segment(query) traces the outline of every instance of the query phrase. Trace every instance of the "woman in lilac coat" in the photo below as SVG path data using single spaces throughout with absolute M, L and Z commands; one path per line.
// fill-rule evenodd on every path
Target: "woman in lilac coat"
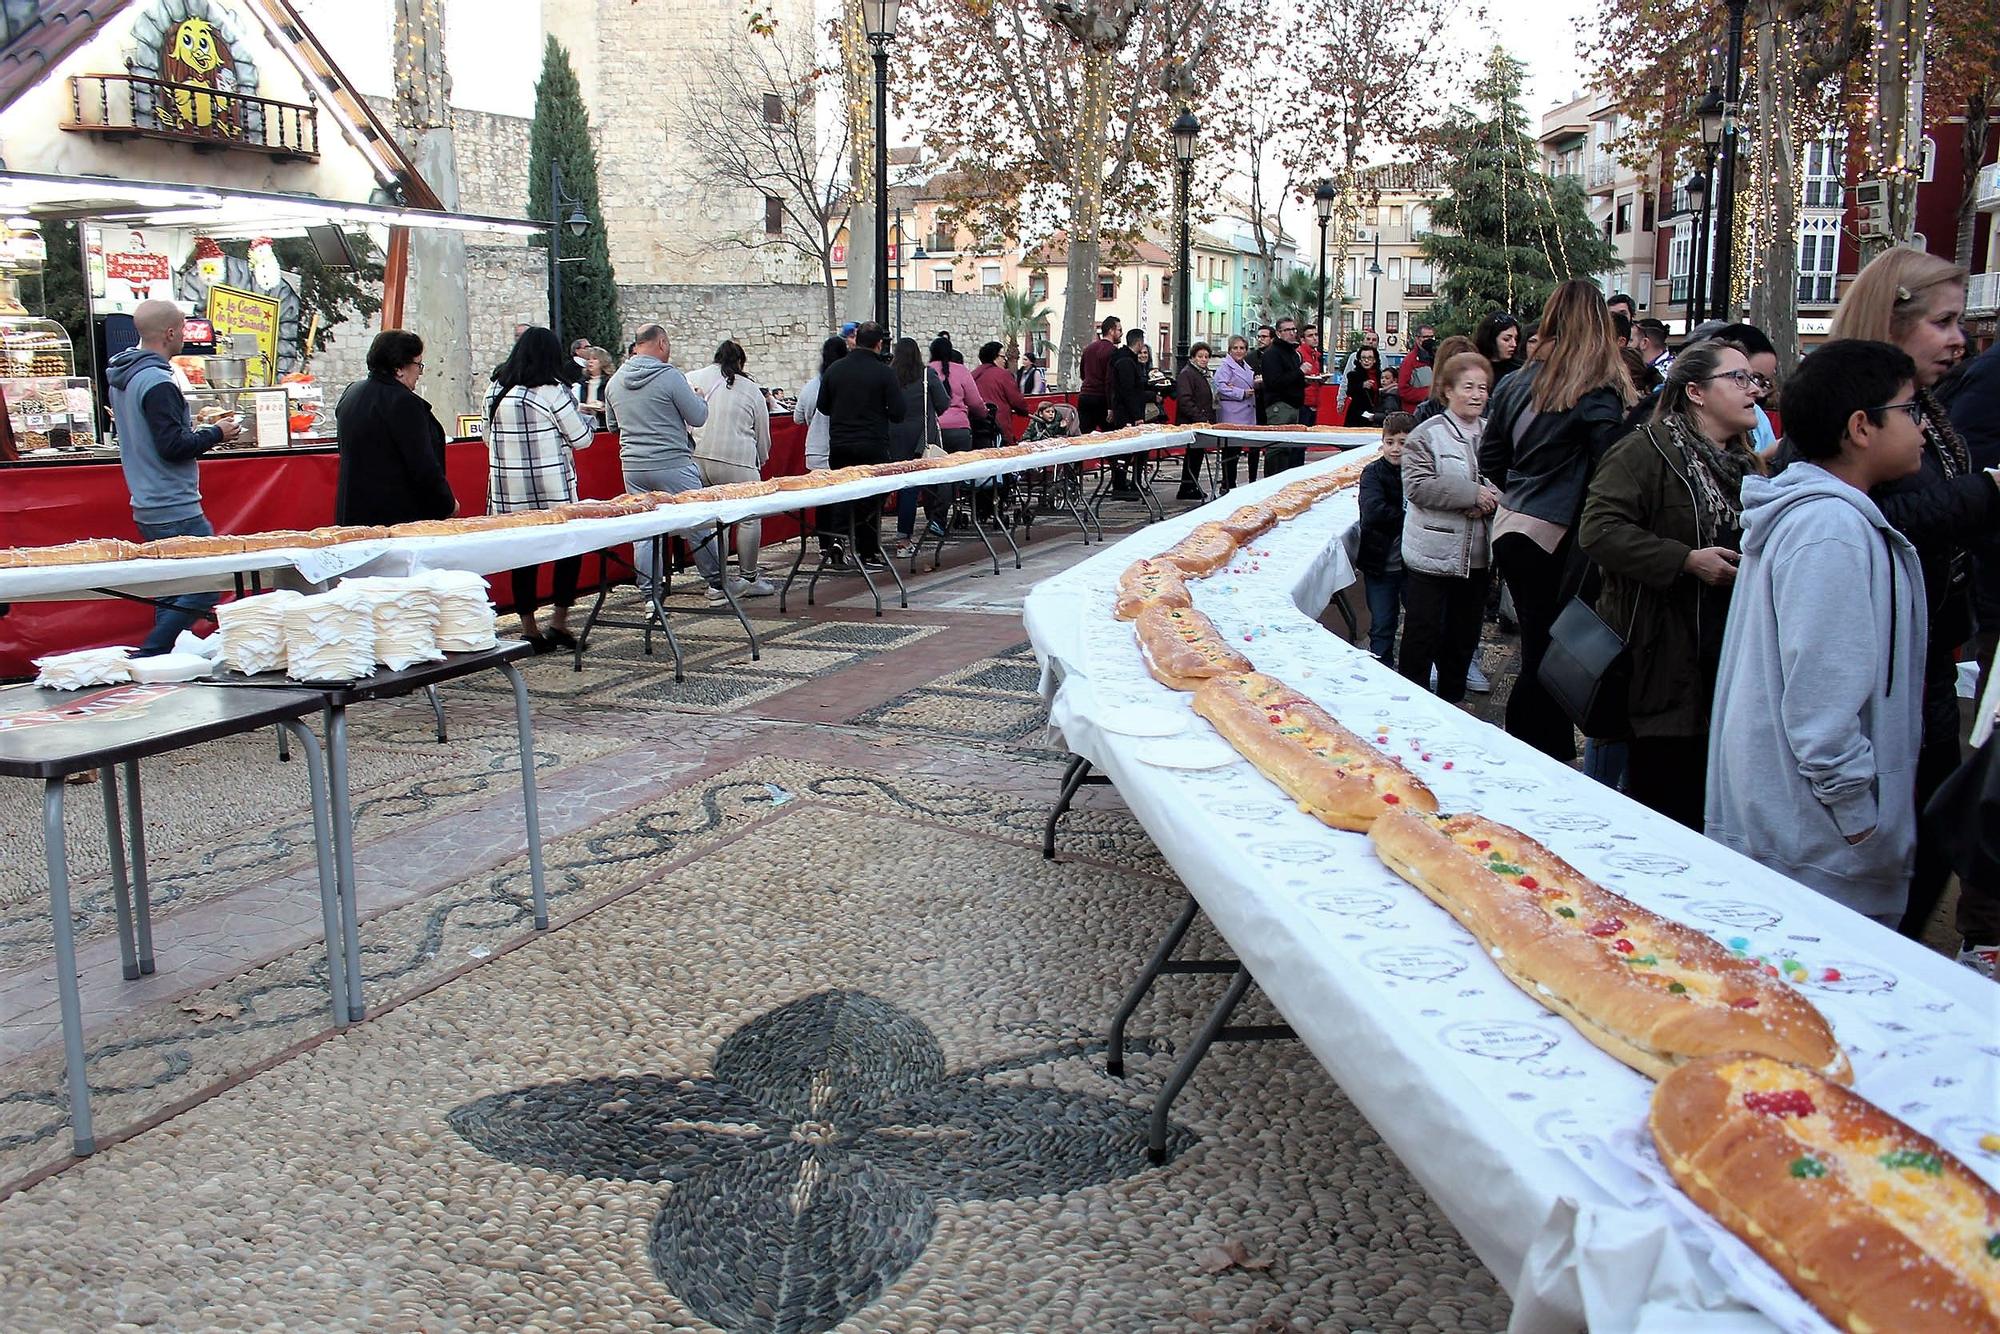
M 1248 343 L 1243 336 L 1230 337 L 1226 356 L 1217 366 L 1213 383 L 1217 421 L 1224 425 L 1254 425 L 1256 421 L 1256 372 L 1247 361 Z M 1241 446 L 1225 445 L 1221 451 L 1222 491 L 1227 492 L 1236 484 L 1238 460 L 1243 451 Z M 1249 458 L 1249 481 L 1257 480 L 1261 459 L 1261 451 L 1252 448 Z

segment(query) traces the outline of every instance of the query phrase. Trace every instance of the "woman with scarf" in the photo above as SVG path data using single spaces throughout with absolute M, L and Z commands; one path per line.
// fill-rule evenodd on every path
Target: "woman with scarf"
M 1889 341 L 1912 358 L 1925 440 L 1920 471 L 1879 487 L 1870 494 L 1885 518 L 1915 546 L 1924 575 L 1928 617 L 1928 645 L 1924 683 L 1924 728 L 1916 775 L 1915 798 L 1919 813 L 1961 760 L 1956 654 L 1978 627 L 1972 596 L 1974 555 L 2000 528 L 2000 471 L 1976 468 L 1936 391 L 1965 355 L 1964 317 L 1968 279 L 1965 271 L 1948 260 L 1908 247 L 1891 247 L 1869 263 L 1846 292 L 1833 316 L 1830 338 Z M 1937 834 L 1921 827 L 1902 934 L 1921 940 L 1951 872 Z M 1969 950 L 2000 944 L 2000 885 L 1962 882 L 1956 922 Z
M 1580 524 L 1579 542 L 1605 576 L 1595 609 L 1606 624 L 1626 638 L 1631 668 L 1628 701 L 1632 733 L 1624 791 L 1632 798 L 1699 831 L 1703 826 L 1710 714 L 1741 539 L 1741 484 L 1745 475 L 1763 468 L 1750 443 L 1759 390 L 1742 345 L 1714 339 L 1691 348 L 1673 363 L 1652 420 L 1610 447 L 1592 477 Z

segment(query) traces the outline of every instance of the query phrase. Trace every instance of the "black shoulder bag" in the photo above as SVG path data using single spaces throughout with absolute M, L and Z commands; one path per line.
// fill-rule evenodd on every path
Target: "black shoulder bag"
M 1562 608 L 1551 628 L 1551 641 L 1538 670 L 1537 679 L 1585 736 L 1596 740 L 1621 740 L 1630 738 L 1630 691 L 1632 671 L 1628 647 L 1631 623 L 1622 636 L 1599 616 L 1594 605 L 1601 587 L 1601 574 L 1576 543 L 1558 600 Z M 1634 603 L 1633 622 L 1646 592 L 1642 586 Z

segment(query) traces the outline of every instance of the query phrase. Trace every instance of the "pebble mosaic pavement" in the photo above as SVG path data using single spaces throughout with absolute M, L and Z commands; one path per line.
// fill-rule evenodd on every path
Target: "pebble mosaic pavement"
M 0 1318 L 8 1330 L 185 1329 L 859 1331 L 1498 1330 L 1507 1298 L 1324 1072 L 1293 1042 L 1217 1047 L 1177 1104 L 1169 1162 L 1153 1167 L 1142 1149 L 1149 1100 L 1218 991 L 1216 978 L 1164 978 L 1137 1015 L 1126 1078 L 1103 1073 L 1104 1020 L 1179 901 L 1180 887 L 1112 791 L 1088 788 L 1063 826 L 1060 860 L 1039 857 L 1040 825 L 1061 773 L 1012 598 L 1082 546 L 1031 546 L 1031 570 L 981 590 L 984 612 L 914 608 L 879 619 L 848 606 L 770 620 L 765 664 L 713 620 L 686 636 L 693 672 L 681 695 L 631 632 L 607 631 L 581 675 L 553 656 L 532 663 L 553 931 L 531 932 L 507 719 L 484 682 L 446 691 L 453 739 L 437 746 L 421 703 L 353 714 L 362 877 L 364 963 L 372 1017 L 341 1035 L 327 1032 L 317 934 L 282 940 L 256 962 L 97 1018 L 88 1036 L 102 1152 L 68 1160 L 59 1046 L 45 1041 L 0 1067 Z M 166 979 L 175 973 L 172 923 L 270 890 L 314 894 L 294 775 L 258 738 L 148 770 L 149 826 Z M 28 854 L 0 880 L 0 993 L 49 984 L 31 790 L 0 786 L 0 835 Z M 81 928 L 105 951 L 101 851 L 79 865 Z M 1201 928 L 1188 952 L 1222 950 Z

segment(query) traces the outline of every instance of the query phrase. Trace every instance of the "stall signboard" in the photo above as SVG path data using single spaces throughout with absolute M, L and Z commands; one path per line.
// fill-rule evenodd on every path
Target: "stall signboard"
M 478 439 L 483 438 L 487 419 L 482 414 L 458 414 L 456 421 L 455 439 Z
M 222 285 L 214 285 L 208 291 L 206 318 L 213 327 L 219 347 L 224 345 L 232 334 L 250 334 L 256 337 L 258 353 L 248 368 L 247 385 L 257 386 L 275 383 L 281 308 L 278 299 Z
M 140 303 L 150 299 L 174 300 L 174 274 L 177 268 L 177 255 L 185 255 L 189 242 L 173 229 L 147 229 L 86 226 L 84 232 L 88 261 L 91 305 L 95 315 L 132 314 Z

